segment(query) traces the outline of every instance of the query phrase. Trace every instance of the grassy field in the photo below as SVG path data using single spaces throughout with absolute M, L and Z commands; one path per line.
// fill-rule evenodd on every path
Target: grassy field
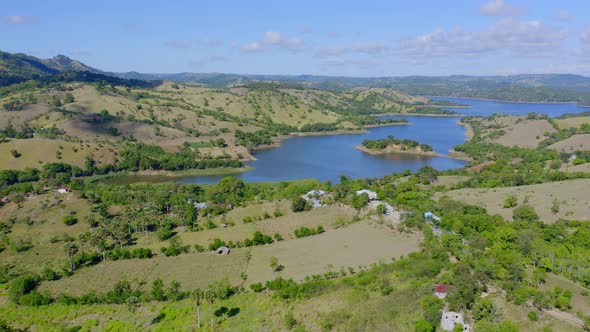
M 590 187 L 590 179 L 579 179 L 574 180 L 516 187 L 485 189 L 462 189 L 450 191 L 445 194 L 452 198 L 471 204 L 483 206 L 487 209 L 490 214 L 501 214 L 504 218 L 512 220 L 512 209 L 508 208 L 503 208 L 504 199 L 510 194 L 516 195 L 520 204 L 528 197 L 528 203 L 534 207 L 541 220 L 548 223 L 554 222 L 560 218 L 574 220 L 586 220 L 590 219 L 590 204 L 586 196 Z M 560 208 L 558 213 L 553 213 L 551 209 L 554 199 L 559 200 Z
M 415 234 L 402 234 L 385 226 L 379 225 L 369 222 L 359 222 L 343 228 L 326 232 L 316 236 L 280 242 L 276 244 L 268 246 L 255 247 L 252 252 L 252 258 L 247 271 L 250 280 L 254 282 L 270 280 L 277 276 L 269 266 L 270 257 L 275 256 L 285 268 L 277 275 L 301 280 L 306 276 L 332 271 L 337 271 L 343 267 L 353 267 L 356 271 L 361 266 L 366 266 L 376 262 L 386 262 L 399 257 L 419 250 L 420 237 Z
M 555 119 L 555 120 L 559 127 L 564 129 L 569 128 L 578 128 L 583 124 L 590 124 L 590 116 L 585 116 L 587 117 L 573 117 L 562 119 Z
M 574 153 L 577 151 L 590 151 L 590 134 L 581 134 L 577 135 L 574 135 L 562 141 L 560 141 L 549 146 L 549 148 L 555 149 L 560 152 Z
M 229 276 L 231 282 L 235 284 L 241 283 L 240 274 L 245 273 L 248 277 L 247 283 L 270 280 L 278 276 L 269 266 L 270 256 L 276 256 L 285 269 L 280 272 L 281 276 L 300 280 L 312 274 L 319 274 L 343 267 L 352 267 L 357 271 L 361 265 L 365 266 L 381 261 L 389 261 L 394 258 L 419 250 L 419 236 L 411 234 L 402 234 L 389 228 L 364 222 L 360 222 L 347 227 L 328 231 L 320 235 L 297 239 L 286 240 L 269 245 L 247 248 L 233 249 L 229 255 L 222 256 L 209 252 L 186 254 L 174 257 L 165 257 L 161 255 L 151 259 L 115 261 L 109 261 L 81 270 L 69 278 L 44 283 L 41 288 L 56 293 L 66 289 L 73 294 L 80 294 L 90 290 L 98 290 L 102 291 L 110 289 L 114 283 L 122 279 L 151 282 L 159 277 L 168 282 L 175 280 L 180 281 L 184 288 L 204 287 L 224 276 Z M 221 239 L 228 240 L 232 238 L 224 235 Z M 187 234 L 198 236 L 204 232 Z M 236 239 L 244 239 L 244 235 L 240 234 Z M 102 278 L 91 278 L 99 273 Z M 184 240 L 185 245 L 191 243 Z
M 9 203 L 0 209 L 0 220 L 7 221 L 14 218 L 16 221 L 9 236 L 10 240 L 32 238 L 32 249 L 19 253 L 10 247 L 0 253 L 0 261 L 15 265 L 16 270 L 21 272 L 28 271 L 39 272 L 46 267 L 58 268 L 66 266 L 66 255 L 61 242 L 52 243 L 52 238 L 60 237 L 64 235 L 75 236 L 87 230 L 88 226 L 80 220 L 90 213 L 90 207 L 86 200 L 81 199 L 72 193 L 61 195 L 51 193 L 46 195 L 42 195 L 25 199 L 20 209 L 16 203 Z M 76 225 L 66 226 L 62 221 L 66 215 L 74 215 L 79 221 Z
M 522 122 L 513 124 L 505 129 L 506 133 L 497 139 L 493 139 L 492 141 L 506 146 L 516 146 L 526 148 L 536 148 L 540 142 L 546 138 L 544 133 L 551 133 L 556 132 L 555 128 L 546 120 L 527 120 Z
M 34 139 L 12 139 L 8 142 L 0 144 L 0 169 L 22 169 L 28 167 L 41 168 L 43 164 L 53 162 L 62 162 L 76 166 L 83 167 L 87 157 L 91 157 L 99 164 L 108 164 L 113 162 L 116 156 L 116 148 L 112 146 L 100 146 L 96 144 L 78 143 L 73 143 L 60 140 L 42 139 L 36 138 Z M 16 150 L 22 155 L 16 158 L 11 154 L 11 150 Z

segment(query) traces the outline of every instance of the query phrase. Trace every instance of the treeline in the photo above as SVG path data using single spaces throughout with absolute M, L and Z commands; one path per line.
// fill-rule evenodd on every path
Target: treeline
M 374 140 L 364 139 L 361 144 L 368 149 L 377 150 L 382 150 L 386 149 L 389 145 L 398 145 L 402 151 L 415 150 L 419 147 L 423 152 L 433 151 L 432 147 L 426 144 L 422 144 L 414 140 L 404 139 L 398 139 L 391 135 L 384 139 Z

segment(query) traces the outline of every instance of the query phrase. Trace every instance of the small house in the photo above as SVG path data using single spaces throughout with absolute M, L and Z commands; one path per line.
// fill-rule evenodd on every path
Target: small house
M 378 197 L 376 192 L 367 189 L 364 189 L 356 191 L 356 195 L 361 195 L 366 193 L 368 196 L 368 200 L 370 201 L 377 200 Z
M 433 213 L 429 211 L 424 213 L 424 218 L 429 221 L 435 220 L 436 221 L 440 222 L 441 220 L 441 218 L 433 214 Z
M 312 190 L 301 196 L 303 197 L 302 198 L 311 203 L 311 204 L 313 208 L 317 208 L 323 206 L 322 202 L 322 198 L 326 193 L 325 191 L 321 190 Z
M 63 194 L 71 192 L 71 188 L 67 187 L 59 187 L 56 191 L 56 193 L 61 194 Z
M 216 253 L 219 255 L 226 255 L 230 253 L 230 248 L 229 248 L 226 246 L 222 246 L 216 250 Z
M 577 155 L 573 154 L 575 155 L 572 155 L 568 158 L 570 162 L 572 162 L 577 159 Z
M 439 298 L 439 299 L 443 299 L 447 296 L 448 288 L 449 290 L 449 285 L 445 284 L 435 284 L 433 294 Z
M 461 324 L 463 327 L 462 332 L 470 332 L 471 330 L 470 325 L 465 322 L 461 313 L 453 312 L 443 312 L 441 319 L 441 326 L 442 330 L 447 331 L 453 331 L 456 324 Z
M 195 201 L 193 204 L 196 210 L 199 211 L 199 210 L 207 208 L 207 203 L 202 203 Z
M 10 198 L 9 196 L 5 196 L 0 199 L 0 203 L 5 204 L 10 202 Z

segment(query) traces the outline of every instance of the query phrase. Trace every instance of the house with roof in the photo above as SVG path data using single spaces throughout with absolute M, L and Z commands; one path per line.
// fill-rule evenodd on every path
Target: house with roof
M 71 188 L 67 187 L 59 187 L 56 191 L 56 193 L 61 194 L 63 194 L 71 192 Z
M 312 207 L 315 208 L 323 206 L 322 199 L 326 194 L 326 192 L 322 190 L 312 190 L 301 196 L 302 198 L 311 203 Z
M 453 312 L 443 312 L 441 319 L 441 326 L 442 330 L 447 331 L 453 331 L 456 325 L 461 324 L 463 332 L 470 332 L 471 328 L 469 324 L 466 323 L 461 313 Z
M 445 284 L 435 284 L 434 287 L 433 291 L 433 295 L 437 296 L 439 299 L 443 299 L 446 298 L 448 290 L 449 290 L 449 285 Z
M 429 212 L 425 212 L 424 215 L 425 220 L 430 221 L 434 221 L 432 220 L 439 222 L 441 221 L 441 218 L 432 213 L 433 212 L 427 211 Z
M 215 251 L 218 255 L 226 255 L 230 253 L 230 248 L 227 247 L 227 246 L 223 246 L 219 248 Z
M 376 192 L 367 189 L 364 189 L 356 191 L 356 195 L 368 194 L 368 200 L 370 201 L 377 200 L 378 196 Z

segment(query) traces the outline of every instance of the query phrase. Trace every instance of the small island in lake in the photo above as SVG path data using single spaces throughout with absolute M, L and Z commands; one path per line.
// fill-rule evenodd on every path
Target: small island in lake
M 386 139 L 371 140 L 367 139 L 363 140 L 362 145 L 354 148 L 373 155 L 395 153 L 399 153 L 416 154 L 432 156 L 438 156 L 438 155 L 429 144 L 422 144 L 414 140 L 404 139 L 399 139 L 389 135 Z

